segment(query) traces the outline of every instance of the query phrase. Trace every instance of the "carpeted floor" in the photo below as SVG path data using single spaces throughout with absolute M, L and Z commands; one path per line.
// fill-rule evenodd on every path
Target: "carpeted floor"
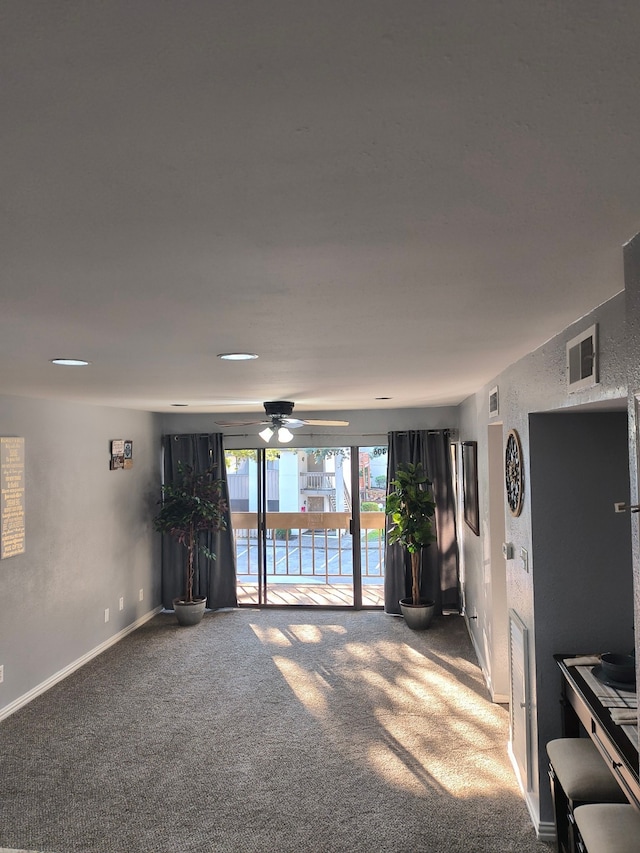
M 241 610 L 209 614 L 197 628 L 177 628 L 172 615 L 162 614 L 0 724 L 0 845 L 57 853 L 305 853 L 456 853 L 549 853 L 551 846 L 538 842 L 507 758 L 508 718 L 505 708 L 491 704 L 460 616 L 441 618 L 426 632 L 411 632 L 401 620 L 376 612 Z

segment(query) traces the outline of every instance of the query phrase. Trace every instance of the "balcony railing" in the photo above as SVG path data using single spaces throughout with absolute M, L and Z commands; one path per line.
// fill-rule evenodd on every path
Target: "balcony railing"
M 300 487 L 301 491 L 310 491 L 333 492 L 335 485 L 335 472 L 300 472 Z
M 352 537 L 349 531 L 351 516 L 350 512 L 271 512 L 266 514 L 267 548 L 267 574 L 272 580 L 297 578 L 302 580 L 317 579 L 329 584 L 351 582 L 353 576 Z M 369 580 L 381 583 L 384 576 L 384 534 L 385 512 L 363 512 L 360 517 L 361 532 L 360 539 L 362 582 Z M 231 512 L 238 576 L 250 579 L 259 573 L 258 552 L 257 514 L 252 512 Z

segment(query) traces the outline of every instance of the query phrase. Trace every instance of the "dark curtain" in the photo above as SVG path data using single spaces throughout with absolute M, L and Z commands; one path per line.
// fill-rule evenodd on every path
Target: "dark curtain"
M 459 611 L 460 605 L 459 582 L 459 568 L 454 494 L 448 431 L 413 430 L 389 433 L 387 478 L 388 484 L 395 476 L 398 464 L 402 462 L 422 463 L 427 475 L 432 482 L 432 491 L 436 505 L 435 520 L 436 541 L 421 551 L 421 597 L 436 602 L 436 613 Z M 400 614 L 399 599 L 411 596 L 411 569 L 409 556 L 401 546 L 387 544 L 385 552 L 385 612 L 392 614 Z
M 195 553 L 194 596 L 207 598 L 207 608 L 214 609 L 237 606 L 235 557 L 230 512 L 227 516 L 227 529 L 216 534 L 201 534 L 207 537 L 206 545 L 217 556 L 215 561 L 208 560 L 199 552 Z M 172 482 L 177 474 L 179 462 L 190 465 L 197 471 L 203 471 L 215 464 L 215 478 L 224 481 L 224 493 L 228 504 L 228 487 L 222 433 L 207 434 L 166 435 L 163 440 L 164 458 L 164 482 Z M 184 594 L 184 580 L 187 555 L 185 547 L 180 545 L 170 536 L 163 534 L 162 551 L 162 603 L 165 608 L 172 609 L 174 599 Z

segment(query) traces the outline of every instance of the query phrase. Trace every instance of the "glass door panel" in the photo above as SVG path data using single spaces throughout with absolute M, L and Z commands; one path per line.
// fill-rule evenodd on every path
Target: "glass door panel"
M 353 548 L 350 530 L 351 512 L 350 448 L 298 449 L 280 448 L 277 468 L 278 476 L 267 482 L 266 554 L 267 566 L 267 603 L 283 605 L 353 606 Z
M 385 524 L 386 474 L 387 464 L 386 447 L 359 447 L 358 453 L 359 504 L 360 508 L 359 522 L 360 530 L 360 569 L 362 596 L 362 606 L 384 606 L 384 574 Z
M 322 448 L 296 449 L 280 447 L 257 450 L 226 451 L 230 501 L 236 551 L 239 603 L 256 605 L 381 606 L 383 601 L 385 455 L 377 448 Z M 353 518 L 354 499 L 358 511 Z M 353 529 L 359 530 L 354 542 Z
M 236 556 L 237 584 L 238 601 L 243 604 L 263 604 L 263 577 L 260 557 L 258 515 L 258 450 L 226 450 L 225 454 L 229 492 L 229 500 Z

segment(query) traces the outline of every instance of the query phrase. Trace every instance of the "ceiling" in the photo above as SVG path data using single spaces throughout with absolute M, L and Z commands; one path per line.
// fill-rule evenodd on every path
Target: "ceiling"
M 0 10 L 1 209 L 0 238 L 0 393 L 57 398 L 152 411 L 173 411 L 172 403 L 188 404 L 185 412 L 254 412 L 269 399 L 294 399 L 297 412 L 453 405 L 492 380 L 501 370 L 622 289 L 622 244 L 640 230 L 640 3 L 593 0 L 447 0 L 103 0 L 3 0 Z M 242 350 L 259 354 L 256 361 L 225 364 L 216 354 Z M 56 368 L 49 359 L 62 356 L 88 359 L 88 368 Z

